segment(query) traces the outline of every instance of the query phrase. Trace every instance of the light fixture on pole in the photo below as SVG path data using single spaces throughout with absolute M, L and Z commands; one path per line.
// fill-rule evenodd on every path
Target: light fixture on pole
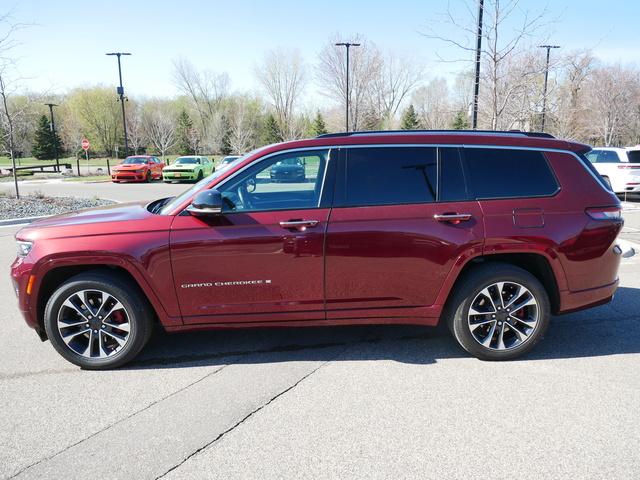
M 53 139 L 54 148 L 56 161 L 56 171 L 59 172 L 60 170 L 59 162 L 58 145 L 57 138 L 55 130 L 54 116 L 53 111 L 53 107 L 60 106 L 56 104 L 48 103 L 44 106 L 49 106 L 50 112 L 50 116 L 51 120 L 50 125 L 51 134 Z
M 350 131 L 349 130 L 349 98 L 350 94 L 349 85 L 349 48 L 353 46 L 354 48 L 362 45 L 358 43 L 350 43 L 342 42 L 340 43 L 336 43 L 335 46 L 346 46 L 346 132 Z
M 550 49 L 557 49 L 562 47 L 554 45 L 541 45 L 540 48 L 547 48 L 546 61 L 545 78 L 543 96 L 543 103 L 541 125 L 541 132 L 544 132 L 545 128 L 546 106 L 547 89 L 550 58 Z
M 106 55 L 118 57 L 118 65 L 120 85 L 117 90 L 122 107 L 123 124 L 125 147 L 125 157 L 128 156 L 128 143 L 127 134 L 126 121 L 124 101 L 125 99 L 123 86 L 122 82 L 122 78 L 120 57 L 123 55 L 132 55 L 129 53 L 107 53 Z

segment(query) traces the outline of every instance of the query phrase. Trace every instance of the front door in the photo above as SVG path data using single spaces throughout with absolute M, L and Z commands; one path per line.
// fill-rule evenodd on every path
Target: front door
M 186 324 L 242 322 L 298 321 L 324 318 L 324 245 L 329 209 L 322 201 L 322 186 L 329 155 L 327 149 L 301 152 L 292 152 L 269 157 L 241 172 L 218 187 L 224 199 L 223 213 L 212 217 L 178 216 L 174 221 L 171 234 L 171 258 L 176 288 L 183 317 Z M 272 181 L 271 168 L 293 158 L 298 159 L 305 170 L 304 178 Z

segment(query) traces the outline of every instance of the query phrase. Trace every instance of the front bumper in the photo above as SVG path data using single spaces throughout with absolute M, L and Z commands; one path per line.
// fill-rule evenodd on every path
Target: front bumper
M 146 172 L 139 173 L 129 172 L 119 172 L 117 173 L 112 173 L 111 176 L 112 181 L 144 181 L 146 178 Z
M 196 180 L 198 176 L 198 172 L 189 172 L 185 171 L 173 172 L 172 171 L 168 172 L 163 172 L 163 181 L 189 181 Z

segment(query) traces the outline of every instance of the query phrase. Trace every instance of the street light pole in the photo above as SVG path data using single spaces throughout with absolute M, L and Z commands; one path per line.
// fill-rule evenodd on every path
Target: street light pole
M 54 120 L 53 107 L 57 107 L 59 105 L 48 103 L 43 105 L 49 106 L 50 112 L 51 123 L 50 124 L 50 129 L 52 133 L 56 162 L 56 171 L 58 172 L 60 171 L 59 160 L 58 146 Z
M 546 59 L 545 80 L 544 84 L 543 99 L 543 103 L 541 125 L 541 132 L 544 132 L 545 128 L 546 106 L 547 91 L 548 81 L 549 65 L 550 61 L 550 49 L 554 49 L 561 48 L 560 46 L 552 45 L 541 45 L 540 48 L 547 48 Z
M 120 85 L 117 90 L 119 97 L 122 107 L 123 124 L 125 147 L 125 157 L 128 156 L 128 143 L 127 134 L 126 121 L 124 101 L 125 99 L 123 86 L 122 82 L 122 78 L 120 57 L 123 55 L 132 55 L 129 53 L 108 53 L 105 55 L 113 56 L 117 56 L 118 60 L 118 65 Z
M 350 94 L 349 85 L 349 49 L 351 46 L 356 47 L 362 45 L 358 43 L 349 43 L 343 42 L 341 43 L 335 43 L 336 46 L 346 46 L 346 132 L 350 131 L 349 130 L 349 98 Z

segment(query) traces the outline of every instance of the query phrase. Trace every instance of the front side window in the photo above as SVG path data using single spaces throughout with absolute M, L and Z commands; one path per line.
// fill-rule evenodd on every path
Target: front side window
M 353 206 L 406 204 L 434 202 L 438 198 L 437 185 L 437 149 L 424 147 L 373 147 L 371 148 L 348 148 L 346 155 L 346 205 Z
M 290 152 L 272 156 L 251 166 L 231 179 L 219 188 L 223 198 L 223 212 L 277 210 L 315 208 L 319 206 L 325 168 L 329 157 L 329 150 L 319 150 Z
M 476 199 L 518 198 L 548 196 L 554 195 L 560 189 L 557 180 L 543 152 L 532 150 L 521 150 L 509 148 L 479 148 L 467 147 L 464 151 Z

